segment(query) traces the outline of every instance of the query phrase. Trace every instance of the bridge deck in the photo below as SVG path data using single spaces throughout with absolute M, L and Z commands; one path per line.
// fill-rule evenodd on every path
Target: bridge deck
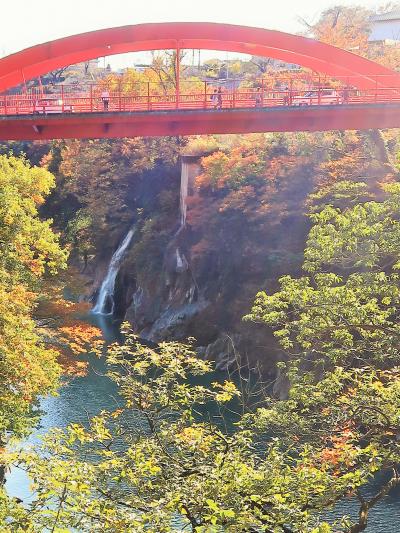
M 315 131 L 386 128 L 400 128 L 400 104 L 395 103 L 370 104 L 349 104 L 299 107 L 283 106 L 263 108 L 208 110 L 184 110 L 121 112 L 59 113 L 44 115 L 0 115 L 0 140 L 30 140 L 72 138 L 111 138 L 141 136 L 162 136 L 237 133 Z

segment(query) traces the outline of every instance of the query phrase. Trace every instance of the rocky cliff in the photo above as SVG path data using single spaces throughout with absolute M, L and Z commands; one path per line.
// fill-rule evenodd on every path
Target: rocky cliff
M 120 262 L 114 285 L 115 318 L 128 320 L 143 338 L 156 342 L 166 339 L 184 340 L 193 336 L 203 356 L 217 361 L 218 368 L 229 368 L 237 360 L 261 367 L 263 374 L 276 375 L 275 363 L 281 356 L 273 337 L 264 326 L 242 322 L 242 318 L 248 311 L 256 293 L 261 289 L 273 292 L 281 275 L 300 273 L 305 240 L 310 224 L 307 213 L 316 202 L 332 201 L 332 188 L 343 179 L 365 183 L 369 194 L 377 194 L 379 182 L 391 177 L 390 151 L 381 149 L 391 144 L 380 136 L 377 143 L 374 135 L 331 133 L 327 134 L 231 136 L 196 149 L 192 141 L 177 142 L 173 156 L 152 158 L 151 164 L 129 160 L 121 179 L 121 166 L 109 193 L 119 186 L 123 199 L 113 200 L 113 205 L 125 204 L 123 214 L 114 207 L 109 209 L 97 225 L 96 239 L 91 249 L 85 271 L 88 281 L 88 296 L 95 303 L 112 255 L 133 225 L 136 231 Z M 110 148 L 111 157 L 122 152 L 121 145 Z M 284 385 L 278 382 L 278 390 L 284 394 Z M 93 194 L 86 201 L 90 204 Z

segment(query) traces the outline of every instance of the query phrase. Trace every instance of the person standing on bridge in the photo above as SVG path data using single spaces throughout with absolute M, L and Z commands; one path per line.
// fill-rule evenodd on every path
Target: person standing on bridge
M 255 95 L 255 107 L 261 107 L 262 105 L 262 94 L 260 86 L 259 88 L 258 86 Z
M 349 103 L 350 89 L 348 86 L 346 86 L 343 88 L 342 95 L 342 102 L 343 104 L 347 104 Z
M 218 106 L 218 96 L 217 89 L 214 89 L 214 91 L 211 96 L 210 98 L 213 106 L 215 110 Z
M 216 108 L 218 109 L 222 109 L 222 89 L 220 86 L 217 93 L 217 104 Z
M 283 85 L 281 90 L 283 91 L 283 105 L 287 106 L 288 105 L 290 104 L 290 92 L 289 87 L 286 83 L 285 85 Z
M 110 95 L 108 90 L 106 89 L 102 91 L 101 96 L 101 97 L 103 104 L 104 111 L 108 111 L 109 107 L 109 103 Z

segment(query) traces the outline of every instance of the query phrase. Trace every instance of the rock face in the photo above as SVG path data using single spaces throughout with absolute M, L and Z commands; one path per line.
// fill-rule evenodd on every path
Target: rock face
M 182 163 L 182 167 L 179 211 L 174 216 L 175 223 L 168 228 L 169 235 L 161 252 L 155 274 L 143 278 L 138 273 L 135 235 L 122 260 L 115 278 L 114 311 L 119 318 L 129 321 L 142 338 L 155 342 L 169 339 L 184 340 L 191 336 L 196 339 L 200 354 L 208 359 L 216 361 L 218 370 L 226 370 L 242 363 L 259 370 L 265 375 L 275 377 L 275 363 L 279 355 L 274 337 L 264 327 L 242 322 L 241 317 L 248 312 L 256 292 L 262 288 L 274 291 L 279 276 L 289 272 L 296 273 L 301 263 L 305 237 L 308 230 L 308 223 L 303 211 L 303 202 L 310 189 L 307 173 L 303 174 L 300 183 L 293 181 L 291 203 L 279 218 L 273 218 L 265 231 L 268 236 L 258 235 L 258 242 L 244 240 L 233 226 L 222 227 L 217 237 L 221 243 L 220 249 L 211 246 L 200 254 L 195 250 L 203 235 L 191 225 L 191 205 L 196 202 L 197 193 L 194 182 L 201 170 L 197 158 L 186 158 Z M 275 388 L 278 395 L 284 396 L 286 387 L 282 380 L 278 379 Z M 98 275 L 92 293 L 94 301 L 98 295 L 102 282 Z M 104 277 L 107 270 L 102 261 L 101 271 Z M 119 242 L 123 242 L 125 235 L 121 235 Z
M 217 370 L 227 371 L 241 364 L 240 357 L 240 350 L 243 339 L 241 335 L 237 334 L 221 334 L 214 342 L 205 347 L 200 347 L 199 352 L 205 359 L 215 361 Z
M 134 331 L 150 341 L 195 338 L 203 356 L 215 360 L 219 369 L 230 369 L 239 360 L 274 378 L 276 395 L 283 397 L 287 394 L 287 384 L 275 365 L 282 357 L 273 335 L 265 326 L 243 322 L 242 317 L 248 314 L 257 291 L 264 290 L 272 294 L 279 286 L 278 279 L 286 274 L 297 277 L 301 272 L 304 246 L 310 223 L 306 215 L 311 205 L 321 205 L 332 200 L 332 187 L 345 178 L 354 185 L 358 180 L 369 187 L 358 192 L 365 199 L 382 193 L 379 182 L 398 172 L 392 166 L 388 143 L 379 133 L 331 132 L 323 134 L 228 136 L 223 139 L 204 138 L 200 139 L 168 138 L 158 142 L 129 139 L 91 144 L 80 143 L 69 145 L 60 184 L 71 173 L 65 181 L 64 190 L 47 209 L 50 218 L 60 210 L 59 225 L 63 229 L 66 220 L 78 221 L 73 234 L 76 241 L 75 255 L 87 279 L 86 299 L 96 304 L 112 258 L 134 222 L 135 233 L 119 260 L 113 281 L 112 306 L 116 319 L 131 321 Z M 208 156 L 203 158 L 186 156 L 178 162 L 178 153 L 190 149 Z M 335 204 L 340 208 L 344 193 L 339 189 Z

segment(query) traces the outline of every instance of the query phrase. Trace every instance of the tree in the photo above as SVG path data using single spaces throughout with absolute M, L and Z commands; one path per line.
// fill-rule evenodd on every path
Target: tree
M 65 80 L 65 76 L 64 75 L 69 68 L 69 66 L 65 66 L 56 69 L 50 72 L 46 75 L 46 79 L 48 77 L 51 84 L 55 85 L 56 84 L 61 83 Z
M 172 531 L 175 522 L 198 533 L 251 531 L 327 533 L 339 529 L 348 533 L 359 533 L 367 527 L 369 513 L 400 481 L 400 418 L 400 355 L 398 314 L 400 310 L 399 254 L 400 244 L 400 183 L 384 186 L 385 199 L 354 204 L 351 187 L 347 190 L 348 202 L 340 209 L 330 205 L 311 215 L 313 223 L 305 250 L 304 277 L 282 277 L 280 290 L 272 294 L 260 293 L 248 318 L 272 327 L 286 359 L 279 367 L 291 384 L 287 401 L 266 397 L 261 405 L 247 405 L 244 415 L 238 404 L 241 400 L 239 391 L 230 380 L 200 386 L 196 380 L 210 371 L 210 363 L 199 360 L 191 347 L 168 342 L 155 349 L 145 347 L 126 329 L 124 346 L 114 345 L 109 352 L 110 377 L 119 385 L 122 401 L 116 411 L 103 413 L 91 420 L 88 427 L 73 425 L 64 432 L 57 430 L 48 437 L 44 452 L 11 455 L 9 459 L 26 468 L 35 481 L 35 500 L 31 512 L 3 496 L 0 513 L 16 528 L 28 530 L 79 528 L 84 531 Z M 361 505 L 357 522 L 344 517 L 333 525 L 323 521 L 321 515 L 344 497 L 355 497 Z M 362 490 L 379 471 L 391 474 L 369 498 Z M 346 188 L 341 188 L 341 202 Z M 85 459 L 90 449 L 91 460 Z
M 174 524 L 198 533 L 250 531 L 326 533 L 339 530 L 351 533 L 365 531 L 370 511 L 399 483 L 400 437 L 399 312 L 400 184 L 384 184 L 380 197 L 371 202 L 362 183 L 342 182 L 335 161 L 347 169 L 344 145 L 347 135 L 337 138 L 312 136 L 307 142 L 322 143 L 321 153 L 330 154 L 329 165 L 322 168 L 326 190 L 314 198 L 311 230 L 305 251 L 304 275 L 299 277 L 284 276 L 276 293 L 260 293 L 248 318 L 272 328 L 281 346 L 282 358 L 279 371 L 290 384 L 287 400 L 264 397 L 262 406 L 247 405 L 243 417 L 240 393 L 231 381 L 199 385 L 199 377 L 207 378 L 211 365 L 196 358 L 193 348 L 169 342 L 154 349 L 142 346 L 135 336 L 125 329 L 125 344 L 112 347 L 109 354 L 110 376 L 120 386 L 121 402 L 116 410 L 95 416 L 87 426 L 73 425 L 65 431 L 56 430 L 49 436 L 41 453 L 8 454 L 8 461 L 27 469 L 35 483 L 35 500 L 31 507 L 23 507 L 0 492 L 0 520 L 15 531 L 67 530 L 98 531 L 172 532 Z M 234 169 L 222 152 L 206 158 L 200 192 L 213 187 L 223 213 L 242 212 L 256 191 L 262 191 L 266 182 L 278 183 L 281 190 L 290 179 L 286 170 L 295 144 L 306 146 L 295 137 L 285 138 L 267 136 L 262 145 L 249 138 L 240 149 L 233 150 Z M 359 520 L 353 523 L 345 517 L 333 526 L 324 522 L 321 515 L 343 498 L 356 497 L 360 503 Z M 371 498 L 362 490 L 379 471 L 390 475 Z M 350 142 L 358 142 L 351 133 Z
M 321 41 L 347 50 L 382 64 L 387 67 L 395 70 L 399 68 L 400 62 L 400 49 L 397 44 L 373 43 L 368 42 L 368 38 L 371 31 L 371 27 L 370 18 L 373 14 L 372 10 L 368 10 L 361 6 L 349 6 L 337 5 L 323 11 L 318 21 L 313 24 L 303 20 L 302 21 L 306 29 L 306 33 Z M 393 10 L 397 4 L 388 3 L 386 6 L 382 6 L 377 12 L 387 12 Z
M 373 13 L 360 6 L 348 6 L 337 5 L 322 12 L 321 16 L 315 24 L 310 24 L 303 20 L 307 32 L 315 38 L 319 40 L 338 47 L 343 48 L 360 55 L 364 55 L 367 53 L 368 41 L 368 36 L 370 32 L 370 26 L 369 17 Z
M 276 403 L 274 407 L 258 413 L 259 427 L 281 436 L 282 444 L 300 452 L 308 446 L 312 449 L 312 461 L 335 477 L 332 494 L 334 500 L 347 493 L 354 493 L 360 502 L 359 522 L 347 526 L 346 532 L 357 533 L 366 529 L 369 511 L 400 482 L 399 464 L 400 454 L 399 435 L 400 383 L 398 367 L 400 359 L 398 318 L 400 299 L 399 268 L 400 226 L 398 220 L 400 205 L 400 188 L 398 183 L 383 187 L 387 195 L 383 202 L 371 201 L 339 209 L 329 205 L 311 217 L 315 224 L 310 233 L 305 253 L 304 269 L 307 275 L 297 279 L 287 276 L 280 280 L 281 289 L 274 294 L 259 293 L 249 318 L 271 326 L 286 355 L 282 368 L 291 385 L 288 401 Z M 380 471 L 390 472 L 389 478 L 371 498 L 365 497 L 359 488 Z
M 193 384 L 193 380 L 210 372 L 210 364 L 198 359 L 191 347 L 166 342 L 155 350 L 142 346 L 131 332 L 125 331 L 125 345 L 111 348 L 108 361 L 111 366 L 111 376 L 119 385 L 123 401 L 116 411 L 102 414 L 91 420 L 89 427 L 73 425 L 64 433 L 57 430 L 48 438 L 46 457 L 28 453 L 13 459 L 25 465 L 34 479 L 37 498 L 30 512 L 3 498 L 0 514 L 15 530 L 34 531 L 48 529 L 59 530 L 78 527 L 83 531 L 138 531 L 170 532 L 177 523 L 195 532 L 232 531 L 289 531 L 284 524 L 295 521 L 302 528 L 318 523 L 307 511 L 302 511 L 312 479 L 325 486 L 329 479 L 310 464 L 300 474 L 305 483 L 301 486 L 295 476 L 288 476 L 290 467 L 284 464 L 284 457 L 272 442 L 259 457 L 253 452 L 255 434 L 245 427 L 229 433 L 224 426 L 223 416 L 240 394 L 232 382 L 214 383 L 208 386 Z M 85 461 L 84 450 L 89 445 L 94 461 Z M 322 525 L 313 531 L 322 533 L 330 530 Z
M 258 76 L 262 76 L 268 72 L 274 64 L 275 59 L 256 56 L 252 56 L 250 61 L 252 65 L 256 66 L 256 75 Z
M 100 253 L 108 250 L 103 243 L 108 242 L 111 248 L 115 245 L 114 241 L 119 239 L 124 228 L 131 224 L 137 215 L 134 200 L 137 194 L 135 188 L 140 186 L 143 177 L 153 171 L 166 174 L 168 168 L 175 168 L 179 146 L 179 141 L 170 138 L 156 139 L 136 139 L 76 141 L 67 141 L 61 150 L 61 162 L 57 176 L 59 181 L 57 209 L 50 211 L 56 220 L 65 230 L 64 235 L 78 253 L 84 258 L 96 251 Z M 53 165 L 55 155 L 46 164 Z M 161 166 L 161 155 L 163 162 Z
M 304 532 L 327 533 L 333 530 L 318 517 L 320 513 L 344 496 L 357 491 L 388 459 L 380 453 L 398 422 L 398 384 L 393 387 L 388 382 L 395 374 L 358 374 L 338 368 L 313 388 L 308 381 L 294 384 L 291 399 L 248 412 L 232 431 L 225 427 L 224 418 L 240 399 L 239 392 L 232 382 L 214 383 L 208 387 L 193 384 L 193 380 L 209 372 L 211 365 L 198 359 L 191 348 L 172 343 L 163 344 L 157 351 L 142 346 L 132 334 L 126 331 L 125 345 L 111 348 L 109 359 L 112 378 L 118 383 L 123 400 L 117 410 L 101 414 L 91 420 L 88 428 L 74 424 L 64 432 L 56 430 L 49 436 L 41 453 L 10 454 L 9 459 L 27 470 L 34 480 L 35 498 L 30 511 L 3 496 L 0 500 L 0 516 L 15 531 L 61 530 L 78 528 L 82 531 L 138 531 L 170 532 L 176 525 L 197 532 L 231 531 Z M 361 493 L 363 515 L 398 482 L 397 474 L 370 500 L 364 499 Z M 362 438 L 368 438 L 372 443 L 362 448 L 354 445 L 356 430 L 349 422 L 349 418 L 363 429 Z M 343 520 L 345 531 L 363 531 Z M 265 434 L 267 427 L 278 437 L 271 440 Z M 392 406 L 381 415 L 386 403 Z
M 34 422 L 35 406 L 38 396 L 54 390 L 59 372 L 55 352 L 46 348 L 36 330 L 31 315 L 42 278 L 47 275 L 52 275 L 60 268 L 64 267 L 67 253 L 60 248 L 58 236 L 53 233 L 50 220 L 43 221 L 38 218 L 38 209 L 54 185 L 53 176 L 46 170 L 30 166 L 25 160 L 12 157 L 0 156 L 0 448 L 5 445 L 8 437 L 25 434 Z M 4 471 L 0 467 L 0 485 L 3 481 Z

